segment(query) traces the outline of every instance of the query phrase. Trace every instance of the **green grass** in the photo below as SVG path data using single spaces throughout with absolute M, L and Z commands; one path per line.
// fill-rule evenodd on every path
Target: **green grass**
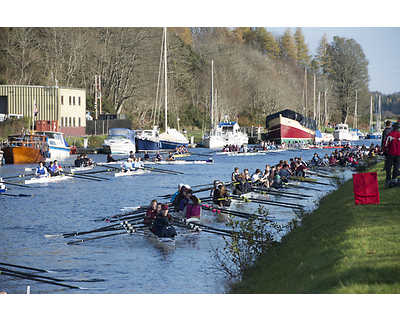
M 295 229 L 270 251 L 268 255 L 259 260 L 246 274 L 243 281 L 233 285 L 231 292 L 236 293 L 392 293 L 400 293 L 400 187 L 385 189 L 385 172 L 381 172 L 383 162 L 372 167 L 368 171 L 377 171 L 380 194 L 380 204 L 370 205 L 355 205 L 353 191 L 353 180 L 347 181 L 337 190 L 321 200 L 319 208 L 305 218 L 301 227 Z

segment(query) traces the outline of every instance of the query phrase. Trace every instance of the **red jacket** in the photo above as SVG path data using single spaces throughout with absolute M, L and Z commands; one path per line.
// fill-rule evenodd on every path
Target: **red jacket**
M 383 151 L 386 151 L 388 155 L 400 156 L 400 132 L 397 130 L 390 132 L 387 136 L 383 147 Z

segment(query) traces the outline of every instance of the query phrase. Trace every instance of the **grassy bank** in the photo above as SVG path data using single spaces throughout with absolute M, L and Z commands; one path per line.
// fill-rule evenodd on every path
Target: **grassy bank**
M 232 289 L 231 293 L 386 293 L 400 293 L 400 187 L 385 189 L 385 172 L 382 173 L 383 161 L 367 170 L 378 172 L 378 176 L 380 196 L 380 204 L 372 205 L 355 205 L 353 191 L 353 180 L 349 180 L 333 193 L 321 200 L 319 208 L 305 218 L 302 226 L 294 230 L 270 251 L 269 255 L 262 258 L 249 270 L 243 281 L 235 285 Z

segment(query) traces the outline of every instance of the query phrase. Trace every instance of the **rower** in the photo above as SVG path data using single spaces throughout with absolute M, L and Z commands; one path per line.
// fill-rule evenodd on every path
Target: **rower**
M 137 161 L 135 163 L 134 167 L 137 171 L 137 169 L 141 169 L 145 167 L 144 166 L 143 162 L 140 157 L 137 157 Z
M 158 237 L 165 238 L 172 238 L 176 235 L 176 231 L 174 227 L 172 226 L 173 218 L 168 212 L 169 207 L 165 204 L 162 205 L 161 213 L 159 213 L 155 219 L 153 224 L 154 226 L 154 232 Z
M 156 199 L 155 199 L 151 201 L 151 204 L 147 211 L 146 211 L 143 223 L 146 225 L 151 225 L 158 213 L 157 210 L 157 206 L 158 204 Z
M 112 162 L 116 162 L 116 160 L 111 156 L 113 155 L 109 154 L 107 156 L 107 163 Z
M 53 161 L 51 161 L 48 168 L 47 169 L 49 173 L 51 176 L 55 176 L 57 175 L 56 170 L 57 172 L 57 168 L 54 165 Z
M 172 151 L 170 151 L 168 157 L 165 159 L 168 161 L 174 161 L 175 160 L 174 153 L 173 155 Z
M 163 158 L 159 151 L 156 152 L 156 157 L 152 160 L 155 161 L 162 161 L 163 159 Z
M 122 169 L 120 170 L 123 172 L 127 172 L 133 170 L 132 163 L 132 158 L 128 158 L 126 161 L 125 160 L 121 166 Z
M 36 170 L 36 174 L 35 172 L 37 178 L 41 178 L 46 177 L 48 176 L 48 172 L 42 161 L 39 162 L 39 166 Z
M 62 167 L 58 164 L 58 160 L 55 160 L 54 163 L 54 165 L 56 169 L 56 175 L 58 175 L 62 173 L 63 171 Z

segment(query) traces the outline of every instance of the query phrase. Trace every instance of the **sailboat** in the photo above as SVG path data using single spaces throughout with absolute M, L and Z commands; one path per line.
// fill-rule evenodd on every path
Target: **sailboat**
M 168 121 L 167 113 L 168 115 L 167 106 L 167 100 L 168 102 L 167 95 L 167 43 L 166 26 L 164 29 L 164 74 L 165 84 L 164 82 L 165 92 L 165 132 L 159 135 L 160 149 L 174 150 L 176 147 L 183 146 L 188 147 L 189 140 L 181 133 L 178 130 L 168 127 L 167 119 Z
M 236 145 L 240 146 L 248 144 L 248 137 L 246 133 L 241 133 L 239 125 L 235 122 L 230 122 L 226 116 L 224 121 L 220 122 L 216 128 L 214 128 L 213 119 L 213 62 L 212 60 L 211 69 L 211 84 L 210 119 L 210 131 L 203 136 L 202 143 L 203 148 L 209 148 L 213 149 L 218 148 L 222 148 L 227 145 Z

